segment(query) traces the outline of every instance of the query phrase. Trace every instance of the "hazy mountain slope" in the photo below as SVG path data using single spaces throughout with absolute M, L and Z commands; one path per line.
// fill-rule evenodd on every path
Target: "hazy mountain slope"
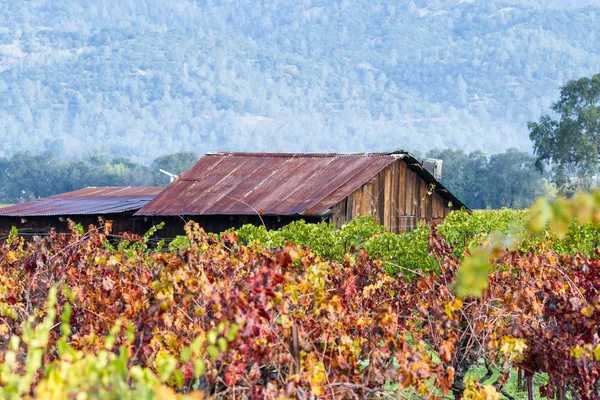
M 369 0 L 283 2 L 150 0 L 48 1 L 0 2 L 0 155 L 23 149 L 51 149 L 69 156 L 94 152 L 128 155 L 142 161 L 177 150 L 193 149 L 200 153 L 213 150 L 364 151 L 401 148 L 423 151 L 437 146 L 496 152 L 512 146 L 529 149 L 526 122 L 539 116 L 557 97 L 559 86 L 568 79 L 597 73 L 600 63 L 600 10 L 583 1 L 476 1 L 472 0 L 389 2 Z

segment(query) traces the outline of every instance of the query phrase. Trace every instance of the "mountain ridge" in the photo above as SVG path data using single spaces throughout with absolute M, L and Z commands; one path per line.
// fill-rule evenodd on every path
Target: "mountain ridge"
M 569 79 L 596 74 L 600 59 L 600 8 L 587 1 L 409 1 L 394 3 L 379 1 L 307 1 L 291 5 L 284 2 L 143 0 L 129 1 L 103 0 L 89 4 L 82 0 L 58 2 L 39 0 L 0 4 L 0 121 L 0 156 L 27 149 L 35 151 L 49 150 L 68 157 L 96 154 L 124 155 L 140 162 L 180 150 L 211 151 L 383 151 L 400 147 L 418 152 L 449 147 L 497 153 L 511 147 L 530 151 L 526 122 L 538 118 L 558 97 L 559 87 Z

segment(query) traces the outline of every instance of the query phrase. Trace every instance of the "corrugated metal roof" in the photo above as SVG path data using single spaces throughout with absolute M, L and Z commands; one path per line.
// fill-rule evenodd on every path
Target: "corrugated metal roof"
M 261 153 L 212 153 L 203 157 L 189 170 L 185 172 L 154 200 L 138 211 L 135 215 L 253 215 L 260 212 L 269 215 L 319 215 L 328 210 L 331 206 L 357 189 L 395 160 L 404 156 L 403 154 L 283 154 Z
M 161 187 L 89 187 L 86 188 L 7 207 L 0 208 L 0 216 L 24 217 L 39 216 L 72 215 L 82 215 L 86 214 L 99 215 L 116 213 L 137 210 L 155 198 L 165 188 Z

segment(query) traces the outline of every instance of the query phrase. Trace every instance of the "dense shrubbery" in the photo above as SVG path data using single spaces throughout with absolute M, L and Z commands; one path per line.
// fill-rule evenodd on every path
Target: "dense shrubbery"
M 308 224 L 303 221 L 294 222 L 278 230 L 267 231 L 263 226 L 246 225 L 235 231 L 242 242 L 249 245 L 270 248 L 282 246 L 286 241 L 309 247 L 313 251 L 320 256 L 335 260 L 342 260 L 344 255 L 348 253 L 355 253 L 364 249 L 371 255 L 382 260 L 387 271 L 393 274 L 402 268 L 410 274 L 410 270 L 432 271 L 438 268 L 435 260 L 428 252 L 429 227 L 421 225 L 414 231 L 399 235 L 387 232 L 384 227 L 376 223 L 371 216 L 358 217 L 338 230 L 333 224 L 324 223 L 314 224 Z
M 436 272 L 439 267 L 437 260 L 429 253 L 429 240 L 430 228 L 422 223 L 413 231 L 400 234 L 389 233 L 370 216 L 364 216 L 351 221 L 338 230 L 334 225 L 325 223 L 315 224 L 308 224 L 302 221 L 295 222 L 278 230 L 267 231 L 263 226 L 246 225 L 236 231 L 241 241 L 251 246 L 261 246 L 267 248 L 281 247 L 287 241 L 308 247 L 317 254 L 329 259 L 342 260 L 345 253 L 355 253 L 360 250 L 366 250 L 371 256 L 382 260 L 387 271 L 392 274 L 400 272 L 410 277 L 415 276 L 410 271 Z M 573 255 L 581 253 L 589 257 L 596 257 L 596 250 L 600 245 L 600 228 L 590 223 L 583 224 L 573 221 L 569 226 L 565 236 L 560 238 L 549 230 L 535 235 L 529 232 L 526 225 L 529 218 L 529 211 L 503 209 L 499 210 L 475 211 L 471 213 L 464 211 L 453 212 L 446 218 L 444 223 L 438 226 L 439 231 L 453 248 L 455 255 L 462 258 L 467 250 L 485 243 L 491 233 L 500 233 L 514 240 L 513 247 L 525 252 L 532 250 L 538 251 L 551 249 L 561 254 Z

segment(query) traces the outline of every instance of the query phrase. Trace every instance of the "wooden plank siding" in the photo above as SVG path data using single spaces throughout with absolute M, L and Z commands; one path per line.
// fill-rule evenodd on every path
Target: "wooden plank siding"
M 18 232 L 23 236 L 46 235 L 53 229 L 58 233 L 64 233 L 68 232 L 68 224 L 67 219 L 70 219 L 87 229 L 89 225 L 99 226 L 99 218 L 112 221 L 113 225 L 112 233 L 115 235 L 125 232 L 129 232 L 142 235 L 153 225 L 142 217 L 134 217 L 132 212 L 125 213 L 98 215 L 66 215 L 62 217 L 54 216 L 36 216 L 20 218 L 21 217 L 0 217 L 0 240 L 7 236 L 13 226 L 17 228 Z
M 442 196 L 403 161 L 398 160 L 383 170 L 376 176 L 333 207 L 331 216 L 329 220 L 339 226 L 358 216 L 365 215 L 372 215 L 377 222 L 385 226 L 392 232 L 405 232 L 414 229 L 419 221 L 440 223 L 452 210 L 445 202 Z

